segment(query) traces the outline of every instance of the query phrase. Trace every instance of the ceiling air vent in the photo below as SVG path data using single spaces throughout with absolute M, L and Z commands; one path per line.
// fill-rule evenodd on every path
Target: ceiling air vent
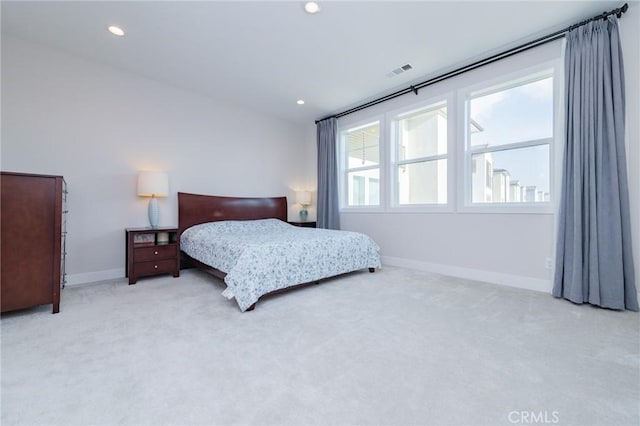
M 407 71 L 412 69 L 412 67 L 410 64 L 406 64 L 393 70 L 389 73 L 388 72 L 387 77 L 393 77 L 397 75 L 401 74 Z

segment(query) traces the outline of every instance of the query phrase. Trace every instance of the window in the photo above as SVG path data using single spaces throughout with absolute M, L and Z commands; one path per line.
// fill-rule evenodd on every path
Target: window
M 552 70 L 550 70 L 488 88 L 467 93 L 465 108 L 467 117 L 465 125 L 466 143 L 465 147 L 467 168 L 466 178 L 468 182 L 467 199 L 474 203 L 538 203 L 550 201 L 550 146 L 553 139 L 553 110 L 554 98 Z
M 474 212 L 548 214 L 553 212 L 553 162 L 557 148 L 553 141 L 559 122 L 556 116 L 558 97 L 557 60 L 541 64 L 529 63 L 530 68 L 518 69 L 515 73 L 494 77 L 488 68 L 478 73 L 479 79 L 471 73 L 459 81 L 453 79 L 441 85 L 431 93 L 425 87 L 409 102 L 384 112 L 379 105 L 371 116 L 360 112 L 352 117 L 340 119 L 338 137 L 340 207 L 345 211 L 392 212 Z
M 380 122 L 375 122 L 348 129 L 340 134 L 341 148 L 341 162 L 346 182 L 343 182 L 344 188 L 342 196 L 348 206 L 380 206 Z
M 447 111 L 446 102 L 441 102 L 416 110 L 398 115 L 392 121 L 392 128 L 394 144 L 394 161 L 393 166 L 395 197 L 395 205 L 440 204 L 447 204 Z

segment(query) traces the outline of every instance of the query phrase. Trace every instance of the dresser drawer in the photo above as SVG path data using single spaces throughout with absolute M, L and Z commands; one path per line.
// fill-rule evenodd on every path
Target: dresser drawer
M 176 260 L 175 258 L 169 259 L 154 261 L 134 263 L 134 276 L 143 276 L 159 274 L 166 273 L 174 273 L 177 268 Z
M 135 248 L 133 251 L 134 253 L 134 262 L 142 262 L 158 260 L 169 259 L 175 261 L 177 254 L 176 249 L 178 245 L 172 244 L 168 244 L 166 245 L 157 245 L 150 247 Z

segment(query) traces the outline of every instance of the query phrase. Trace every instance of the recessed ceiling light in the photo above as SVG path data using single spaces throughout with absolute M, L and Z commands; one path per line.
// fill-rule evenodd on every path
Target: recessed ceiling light
M 307 2 L 306 1 L 304 8 L 307 13 L 312 14 L 318 13 L 320 11 L 320 7 L 318 4 L 318 3 L 311 1 Z
M 120 27 L 116 26 L 109 26 L 108 29 L 108 31 L 117 36 L 124 36 L 124 32 Z
M 301 105 L 305 104 L 305 101 L 301 99 L 299 101 L 298 99 L 296 103 L 299 105 Z

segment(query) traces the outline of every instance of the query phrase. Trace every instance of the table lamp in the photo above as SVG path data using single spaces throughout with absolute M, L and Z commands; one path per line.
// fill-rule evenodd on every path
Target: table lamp
M 311 204 L 311 193 L 308 191 L 296 191 L 296 202 L 302 206 L 302 208 L 299 213 L 301 221 L 306 221 L 308 216 L 308 210 L 305 208 Z
M 168 176 L 166 172 L 152 171 L 142 171 L 138 173 L 137 192 L 138 196 L 145 197 L 151 197 L 149 201 L 148 210 L 149 221 L 152 228 L 157 228 L 159 221 L 159 209 L 157 201 L 158 197 L 168 197 Z

